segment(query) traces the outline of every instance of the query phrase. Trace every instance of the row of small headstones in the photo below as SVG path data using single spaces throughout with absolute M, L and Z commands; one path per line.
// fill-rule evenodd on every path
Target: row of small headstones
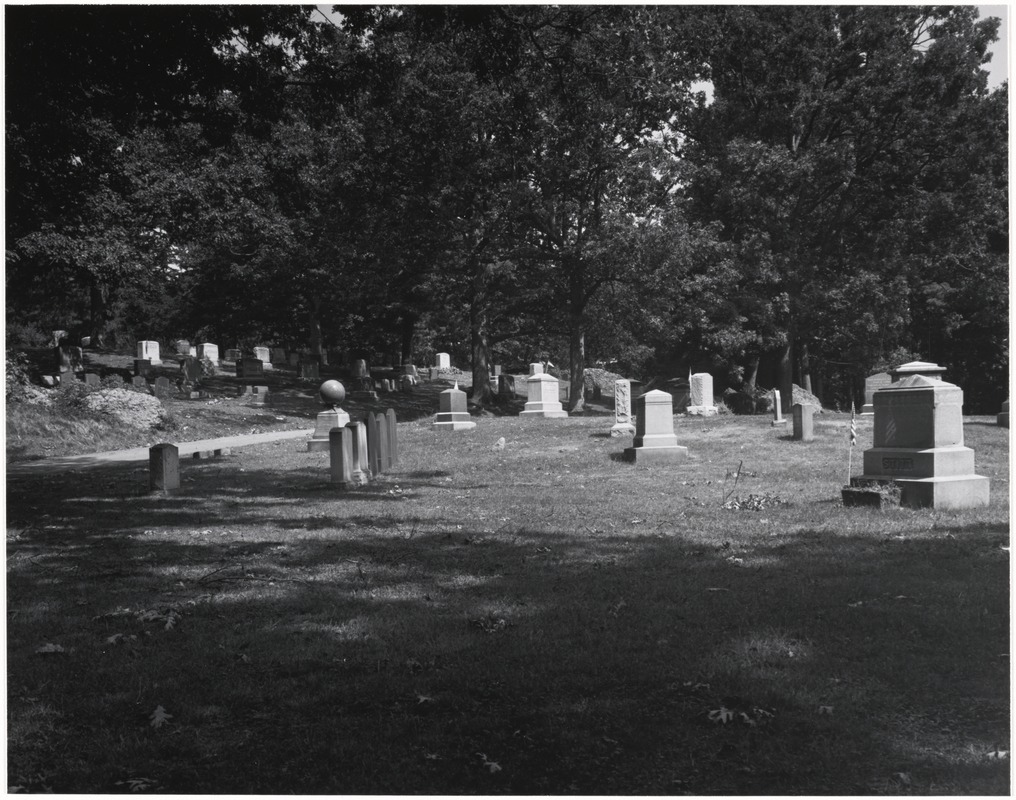
M 367 484 L 372 479 L 389 470 L 399 462 L 397 418 L 393 408 L 383 413 L 368 413 L 364 421 L 353 421 L 329 431 L 329 482 L 339 489 L 346 489 Z M 152 492 L 172 493 L 180 489 L 179 462 L 179 446 L 169 443 L 161 443 L 149 449 L 149 485 Z M 194 452 L 193 459 L 231 454 L 227 447 L 213 450 Z

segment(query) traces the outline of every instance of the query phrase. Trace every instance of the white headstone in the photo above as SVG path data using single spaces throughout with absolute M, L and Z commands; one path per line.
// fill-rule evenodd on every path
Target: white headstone
M 546 418 L 563 418 L 568 416 L 560 401 L 560 389 L 558 380 L 549 374 L 542 373 L 533 375 L 527 378 L 528 401 L 520 415 L 525 418 L 541 417 Z
M 448 353 L 437 353 L 436 356 L 437 363 L 436 365 L 438 369 L 448 369 L 451 367 L 450 356 Z
M 156 365 L 161 364 L 159 343 L 155 341 L 139 341 L 137 344 L 137 359 L 149 359 L 152 365 Z
M 686 412 L 691 415 L 711 416 L 719 413 L 715 405 L 713 394 L 713 380 L 711 375 L 707 373 L 697 373 L 690 376 L 690 404 Z
M 782 414 L 781 401 L 781 395 L 779 390 L 773 388 L 772 392 L 773 408 L 773 415 L 772 426 L 778 426 L 785 425 L 786 421 Z
M 262 362 L 264 370 L 269 370 L 273 368 L 270 355 L 270 349 L 267 347 L 260 346 L 253 348 L 254 356 Z
M 683 460 L 687 455 L 687 447 L 677 445 L 673 422 L 673 397 L 664 391 L 654 390 L 643 395 L 636 403 L 636 431 L 632 447 L 624 450 L 625 459 L 640 464 L 664 463 Z
M 615 423 L 610 432 L 612 437 L 635 434 L 635 427 L 632 423 L 631 388 L 630 381 L 626 379 L 615 380 Z
M 211 361 L 213 365 L 218 365 L 219 361 L 219 350 L 217 344 L 203 343 L 198 345 L 197 352 L 197 358 L 204 359 L 206 358 Z

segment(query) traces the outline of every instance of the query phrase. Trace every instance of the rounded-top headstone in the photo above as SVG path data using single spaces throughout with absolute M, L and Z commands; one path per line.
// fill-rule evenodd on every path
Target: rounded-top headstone
M 345 389 L 342 383 L 336 380 L 332 379 L 324 382 L 321 386 L 319 391 L 322 399 L 325 405 L 331 407 L 336 407 L 345 399 L 346 393 Z

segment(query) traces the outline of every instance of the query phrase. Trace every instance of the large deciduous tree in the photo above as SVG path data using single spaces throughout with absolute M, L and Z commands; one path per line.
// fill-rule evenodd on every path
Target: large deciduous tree
M 831 346 L 838 330 L 850 329 L 853 355 L 873 364 L 879 348 L 904 343 L 916 302 L 929 284 L 928 260 L 948 260 L 948 250 L 980 251 L 999 222 L 998 163 L 989 155 L 996 146 L 970 121 L 999 114 L 986 89 L 983 67 L 998 21 L 977 21 L 974 8 L 857 7 L 728 7 L 714 11 L 714 41 L 709 58 L 716 101 L 686 122 L 692 144 L 687 153 L 697 168 L 689 190 L 699 219 L 719 222 L 736 261 L 733 300 L 760 350 L 778 354 L 779 383 L 786 403 L 791 403 L 790 385 L 795 372 L 806 383 L 812 360 L 844 356 Z M 962 209 L 947 200 L 971 180 L 949 165 L 958 159 L 990 183 L 992 208 Z M 911 235 L 932 208 L 947 202 L 965 222 L 950 227 L 964 244 Z

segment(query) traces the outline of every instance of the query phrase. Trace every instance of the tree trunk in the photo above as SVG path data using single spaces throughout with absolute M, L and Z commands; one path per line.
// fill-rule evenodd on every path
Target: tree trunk
M 89 334 L 92 338 L 92 347 L 105 347 L 110 319 L 109 305 L 106 294 L 96 280 L 93 278 L 90 284 L 90 309 Z
M 800 352 L 799 361 L 799 372 L 801 379 L 801 387 L 810 393 L 813 392 L 812 387 L 812 380 L 810 363 L 808 351 L 807 343 L 802 343 L 799 348 Z
M 792 397 L 793 379 L 792 369 L 793 365 L 793 334 L 788 330 L 785 343 L 780 350 L 778 356 L 776 385 L 781 395 L 781 409 L 784 414 L 790 414 L 793 401 Z
M 415 333 L 417 318 L 416 314 L 407 314 L 402 318 L 401 335 L 401 355 L 400 364 L 407 363 L 412 363 L 413 357 L 413 342 Z
M 580 264 L 570 271 L 569 330 L 569 361 L 570 383 L 568 410 L 570 414 L 581 413 L 584 409 L 585 328 L 584 311 L 585 306 L 584 287 L 584 270 Z
M 744 383 L 743 389 L 746 393 L 753 394 L 755 390 L 760 360 L 760 356 L 756 355 L 749 360 L 746 372 L 746 377 Z
M 493 400 L 493 393 L 490 385 L 489 374 L 489 346 L 486 328 L 486 312 L 477 308 L 475 303 L 470 312 L 472 357 L 472 402 L 476 405 L 481 407 L 490 404 Z
M 322 335 L 319 312 L 320 310 L 320 299 L 316 297 L 310 298 L 308 316 L 308 344 L 313 355 L 320 356 L 321 354 Z

